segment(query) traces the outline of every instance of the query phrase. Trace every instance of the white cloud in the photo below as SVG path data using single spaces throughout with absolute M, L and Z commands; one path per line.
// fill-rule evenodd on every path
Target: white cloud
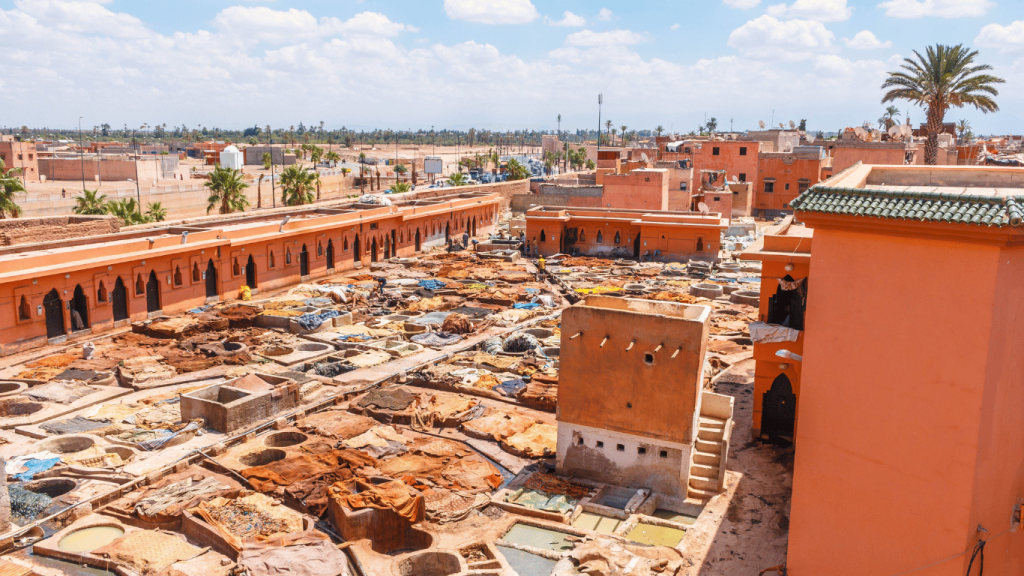
M 929 16 L 945 18 L 976 17 L 984 16 L 991 7 L 996 6 L 992 0 L 889 0 L 879 4 L 878 7 L 886 9 L 886 16 L 901 18 L 919 18 Z
M 66 32 L 89 33 L 101 30 L 104 34 L 119 37 L 137 37 L 143 34 L 143 23 L 137 18 L 125 13 L 114 13 L 101 5 L 109 2 L 109 0 L 94 1 L 84 0 L 15 0 L 15 6 L 19 11 L 60 31 Z
M 892 41 L 881 42 L 871 31 L 867 30 L 860 31 L 851 39 L 844 39 L 846 46 L 852 49 L 863 50 L 871 50 L 885 48 L 889 48 L 893 45 Z
M 562 20 L 558 21 L 549 20 L 550 24 L 555 26 L 574 27 L 581 27 L 586 25 L 587 21 L 583 16 L 577 15 L 569 11 L 565 11 Z
M 607 21 L 612 19 L 613 15 L 612 11 L 606 8 L 602 8 L 599 12 L 597 16 L 599 20 Z
M 448 18 L 484 24 L 524 24 L 532 21 L 540 15 L 530 0 L 444 0 L 444 7 Z
M 792 5 L 780 4 L 769 6 L 765 13 L 776 18 L 802 18 L 826 22 L 843 21 L 849 19 L 853 12 L 847 5 L 847 0 L 796 0 Z
M 318 20 L 309 12 L 292 8 L 286 11 L 276 10 L 266 7 L 233 6 L 220 11 L 213 21 L 218 30 L 228 36 L 247 42 L 263 42 L 279 44 L 339 35 L 356 36 L 393 37 L 404 31 L 417 31 L 415 27 L 393 22 L 384 14 L 369 12 L 358 13 L 346 21 L 331 17 L 323 17 Z
M 1010 23 L 1007 27 L 999 24 L 990 24 L 982 28 L 978 36 L 975 40 L 975 44 L 980 47 L 987 48 L 997 48 L 1002 52 L 1010 52 L 1024 49 L 1024 19 Z
M 604 32 L 594 32 L 590 30 L 584 30 L 569 35 L 566 39 L 566 45 L 571 46 L 619 46 L 637 44 L 644 41 L 644 37 L 628 30 L 615 30 Z
M 742 9 L 750 9 L 755 7 L 760 4 L 760 0 L 723 0 L 723 2 L 733 8 Z
M 672 31 L 677 30 L 682 26 L 678 23 L 675 23 L 670 28 Z
M 728 45 L 738 49 L 745 55 L 753 58 L 794 60 L 805 59 L 831 46 L 834 34 L 821 23 L 816 21 L 798 19 L 782 21 L 768 15 L 764 15 L 734 30 L 729 36 Z

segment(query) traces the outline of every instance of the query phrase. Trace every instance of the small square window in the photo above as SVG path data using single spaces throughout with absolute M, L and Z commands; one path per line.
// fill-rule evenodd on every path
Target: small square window
M 712 151 L 712 155 L 716 156 L 720 155 L 720 148 L 718 147 L 713 147 Z
M 789 183 L 785 183 L 784 189 L 787 191 L 790 189 L 790 185 Z
M 744 156 L 748 155 L 747 154 L 747 147 L 740 147 L 739 151 L 739 155 Z
M 739 173 L 739 177 L 738 175 L 739 182 L 746 182 L 746 173 Z
M 666 458 L 668 457 L 668 453 L 667 450 L 662 450 L 659 452 L 659 456 L 662 458 Z
M 617 444 L 616 450 L 619 451 L 624 451 L 624 445 L 622 444 Z
M 637 449 L 637 453 L 640 455 L 642 455 L 646 454 L 646 448 L 644 447 L 638 447 Z
M 599 448 L 603 448 L 604 446 L 604 445 L 603 441 L 597 441 L 596 443 L 596 447 Z
M 581 446 L 585 445 L 585 442 L 583 438 L 581 436 L 577 441 L 577 445 Z
M 720 202 L 721 200 L 721 198 L 717 196 L 713 198 L 715 202 Z

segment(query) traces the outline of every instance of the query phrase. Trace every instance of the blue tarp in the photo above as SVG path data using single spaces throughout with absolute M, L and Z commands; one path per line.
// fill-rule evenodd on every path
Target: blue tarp
M 428 290 L 435 290 L 442 289 L 446 287 L 445 283 L 437 280 L 420 280 L 418 283 L 419 286 Z
M 335 310 L 328 310 L 318 314 L 314 314 L 310 313 L 301 315 L 295 319 L 304 330 L 314 330 L 318 328 L 327 320 L 339 316 L 339 312 Z
M 493 390 L 498 392 L 507 397 L 515 398 L 519 391 L 525 388 L 527 385 L 525 381 L 521 379 L 515 379 L 511 380 L 507 380 L 494 387 Z
M 419 334 L 411 337 L 410 340 L 416 343 L 427 346 L 442 347 L 457 343 L 462 339 L 460 335 L 444 332 L 427 332 L 429 333 Z
M 60 458 L 54 458 L 50 459 L 35 459 L 27 461 L 24 465 L 27 470 L 21 473 L 13 475 L 13 479 L 21 481 L 28 481 L 32 480 L 35 474 L 48 470 L 56 465 L 60 462 Z
M 512 306 L 516 309 L 521 309 L 532 310 L 537 308 L 541 305 L 539 303 L 531 302 L 529 303 L 516 303 Z

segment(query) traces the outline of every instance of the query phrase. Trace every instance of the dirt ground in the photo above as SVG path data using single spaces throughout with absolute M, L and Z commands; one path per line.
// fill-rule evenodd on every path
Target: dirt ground
M 786 558 L 794 450 L 791 446 L 785 448 L 764 444 L 751 438 L 751 425 L 753 398 L 754 360 L 749 359 L 740 363 L 718 381 L 716 392 L 735 397 L 734 426 L 730 448 L 726 486 L 729 497 L 728 506 L 722 496 L 712 500 L 698 522 L 687 533 L 687 551 L 692 566 L 683 573 L 689 576 L 723 576 L 754 575 L 763 569 L 785 563 Z

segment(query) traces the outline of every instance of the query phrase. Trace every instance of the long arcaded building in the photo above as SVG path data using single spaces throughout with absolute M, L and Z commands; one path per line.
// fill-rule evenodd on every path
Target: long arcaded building
M 268 214 L 231 216 L 195 223 L 0 248 L 0 355 L 99 332 L 157 315 L 184 311 L 238 292 L 244 284 L 255 290 L 280 288 L 389 257 L 406 256 L 445 243 L 446 237 L 489 232 L 497 221 L 501 198 L 498 194 L 469 193 L 390 206 L 355 204 L 331 208 L 302 207 Z

